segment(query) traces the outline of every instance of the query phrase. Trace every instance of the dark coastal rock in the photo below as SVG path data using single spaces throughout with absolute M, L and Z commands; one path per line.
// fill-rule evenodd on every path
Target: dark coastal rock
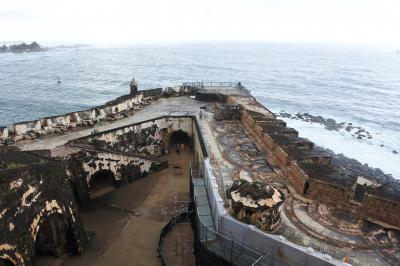
M 357 176 L 365 176 L 376 177 L 379 184 L 392 184 L 396 187 L 400 186 L 400 180 L 396 180 L 393 176 L 389 174 L 385 174 L 381 169 L 371 167 L 367 164 L 363 164 L 356 160 L 348 157 L 342 154 L 335 154 L 333 151 L 316 145 L 314 149 L 327 154 L 332 157 L 332 166 L 336 169 L 340 169 L 344 171 L 341 174 L 336 176 L 341 179 L 337 182 L 347 184 L 351 186 L 353 185 Z M 400 196 L 400 189 L 399 192 L 399 198 Z M 329 177 L 332 178 L 332 176 Z
M 280 117 L 293 119 L 297 120 L 301 120 L 307 122 L 320 124 L 324 126 L 326 130 L 335 131 L 339 131 L 343 130 L 351 134 L 355 138 L 360 140 L 367 139 L 373 139 L 370 133 L 365 128 L 353 126 L 353 123 L 339 122 L 331 118 L 326 119 L 321 116 L 314 116 L 308 113 L 300 113 L 292 114 L 282 111 L 279 114 Z

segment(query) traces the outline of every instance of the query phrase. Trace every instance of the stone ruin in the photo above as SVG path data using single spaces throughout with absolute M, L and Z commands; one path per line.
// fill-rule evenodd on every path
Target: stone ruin
M 167 167 L 169 162 L 159 157 L 165 153 L 165 149 L 174 141 L 173 136 L 179 133 L 187 137 L 188 146 L 195 133 L 193 127 L 194 116 L 164 116 L 93 134 L 73 140 L 62 146 L 74 152 L 53 158 L 51 150 L 42 150 L 20 151 L 16 146 L 0 146 L 0 265 L 35 265 L 37 255 L 61 257 L 64 253 L 75 254 L 81 254 L 89 239 L 93 236 L 93 232 L 86 232 L 78 211 L 78 206 L 85 207 L 94 199 L 112 190 Z
M 20 151 L 15 148 L 0 146 L 0 265 L 35 265 L 35 254 L 53 255 L 59 258 L 63 253 L 81 254 L 88 241 L 88 236 L 80 219 L 74 193 L 67 175 L 63 162 L 49 158 L 50 152 L 45 150 L 37 151 Z
M 233 182 L 231 187 L 226 190 L 226 195 L 234 217 L 243 222 L 254 225 L 263 231 L 273 232 L 277 230 L 281 221 L 279 208 L 285 199 L 283 192 L 271 186 L 257 182 L 250 182 L 240 179 Z
M 222 120 L 240 120 L 240 106 L 238 105 L 224 105 L 226 104 L 216 107 L 215 109 L 214 116 L 215 120 L 219 121 Z

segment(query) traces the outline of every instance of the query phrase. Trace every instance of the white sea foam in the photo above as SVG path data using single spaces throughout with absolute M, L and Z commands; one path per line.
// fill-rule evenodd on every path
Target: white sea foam
M 332 131 L 326 130 L 323 125 L 285 118 L 282 120 L 286 121 L 288 126 L 294 128 L 299 131 L 299 136 L 307 138 L 314 142 L 316 144 L 322 147 L 327 148 L 338 154 L 342 154 L 346 156 L 357 160 L 362 163 L 367 164 L 371 167 L 375 168 L 379 168 L 387 174 L 392 174 L 396 179 L 400 179 L 400 155 L 392 153 L 392 149 L 381 147 L 373 140 L 358 140 L 343 132 Z

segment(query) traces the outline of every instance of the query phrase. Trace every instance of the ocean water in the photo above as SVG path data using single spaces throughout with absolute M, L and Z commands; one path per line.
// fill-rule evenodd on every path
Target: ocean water
M 161 45 L 108 48 L 89 47 L 53 49 L 45 52 L 16 54 L 0 54 L 0 125 L 7 125 L 11 123 L 88 108 L 105 102 L 129 92 L 129 82 L 133 76 L 138 80 L 140 88 L 151 88 L 171 86 L 187 81 L 240 81 L 251 90 L 256 98 L 274 112 L 303 113 L 334 119 L 338 122 L 347 122 L 365 129 L 371 134 L 372 139 L 356 139 L 344 130 L 330 131 L 318 124 L 298 120 L 286 119 L 288 125 L 297 129 L 301 136 L 308 138 L 319 145 L 360 161 L 394 176 L 400 179 L 400 57 L 395 51 L 351 46 L 304 45 L 286 44 L 226 44 Z M 62 83 L 57 84 L 57 76 L 61 78 Z

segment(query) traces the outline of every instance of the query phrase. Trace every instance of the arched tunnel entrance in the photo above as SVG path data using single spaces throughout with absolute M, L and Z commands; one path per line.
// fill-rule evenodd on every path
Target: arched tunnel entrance
M 178 130 L 173 132 L 172 133 L 169 137 L 168 144 L 169 151 L 170 149 L 175 150 L 178 152 L 179 152 L 185 149 L 192 148 L 192 145 L 191 138 L 188 133 L 182 130 Z
M 62 215 L 58 213 L 54 213 L 46 217 L 41 224 L 38 232 L 36 237 L 35 248 L 35 253 L 37 260 L 44 256 L 49 256 L 59 257 L 66 253 L 76 253 L 76 247 L 73 235 L 72 230 L 66 218 Z
M 94 199 L 99 197 L 116 189 L 115 178 L 115 177 L 114 173 L 110 170 L 100 170 L 94 174 L 91 178 L 89 182 L 89 198 Z

